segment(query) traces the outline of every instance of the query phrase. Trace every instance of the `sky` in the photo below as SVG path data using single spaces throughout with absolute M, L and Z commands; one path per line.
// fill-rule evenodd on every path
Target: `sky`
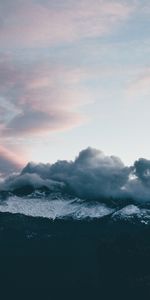
M 0 0 L 0 142 L 0 165 L 2 170 L 19 168 L 29 161 L 42 162 L 52 162 L 62 159 L 72 160 L 80 150 L 89 146 L 100 149 L 109 155 L 113 154 L 119 157 L 128 165 L 140 157 L 150 158 L 150 144 L 149 137 L 150 119 L 149 115 L 150 107 L 150 65 L 149 61 L 150 53 L 150 2 L 146 0 L 58 0 Z

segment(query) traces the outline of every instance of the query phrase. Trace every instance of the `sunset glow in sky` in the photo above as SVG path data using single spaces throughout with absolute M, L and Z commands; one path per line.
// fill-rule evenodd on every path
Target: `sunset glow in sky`
M 109 155 L 114 154 L 122 158 L 125 163 L 129 164 L 139 157 L 145 157 L 150 159 L 150 144 L 149 139 L 150 117 L 150 30 L 150 2 L 146 0 L 58 0 L 0 0 L 0 137 L 1 141 L 0 152 L 0 163 L 11 167 L 23 165 L 29 161 L 53 162 L 59 159 L 72 159 L 82 149 L 90 146 L 100 149 Z

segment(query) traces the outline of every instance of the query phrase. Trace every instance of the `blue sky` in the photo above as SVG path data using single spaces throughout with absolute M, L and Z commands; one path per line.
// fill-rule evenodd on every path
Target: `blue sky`
M 24 164 L 28 161 L 48 161 L 52 162 L 58 159 L 72 159 L 82 149 L 90 146 L 100 149 L 108 154 L 114 154 L 122 158 L 125 163 L 129 164 L 139 157 L 150 158 L 149 128 L 150 124 L 149 112 L 150 106 L 149 100 L 150 92 L 150 67 L 149 63 L 150 51 L 150 37 L 149 33 L 150 7 L 149 1 L 118 1 L 102 0 L 60 1 L 14 0 L 5 2 L 0 0 L 0 38 L 1 42 L 0 73 L 0 134 L 1 142 L 0 155 L 12 163 L 17 164 Z

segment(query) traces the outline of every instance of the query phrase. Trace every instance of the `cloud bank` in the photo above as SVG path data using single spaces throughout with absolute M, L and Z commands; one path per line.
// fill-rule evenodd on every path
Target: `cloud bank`
M 126 167 L 118 157 L 112 156 L 107 156 L 102 152 L 96 149 L 88 148 L 79 153 L 78 157 L 73 161 L 58 161 L 53 164 L 42 164 L 28 163 L 19 175 L 14 175 L 9 177 L 1 183 L 1 190 L 12 191 L 18 190 L 23 191 L 32 192 L 37 189 L 43 189 L 43 191 L 56 192 L 63 194 L 73 195 L 82 199 L 102 201 L 107 200 L 111 202 L 115 200 L 123 200 L 127 199 L 137 201 L 150 201 L 150 161 L 142 158 L 138 160 L 130 167 Z M 28 190 L 29 186 L 31 190 Z

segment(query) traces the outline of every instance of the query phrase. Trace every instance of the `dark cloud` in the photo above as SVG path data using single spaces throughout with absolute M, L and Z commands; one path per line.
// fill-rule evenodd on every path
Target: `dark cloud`
M 59 161 L 52 165 L 46 164 L 35 164 L 31 163 L 26 166 L 23 170 L 21 174 L 15 179 L 15 188 L 18 181 L 20 186 L 21 182 L 25 182 L 25 175 L 30 174 L 30 182 L 32 176 L 38 176 L 38 178 L 41 178 L 41 187 L 46 180 L 50 180 L 58 182 L 63 183 L 63 190 L 65 186 L 68 191 L 74 194 L 79 197 L 84 198 L 93 199 L 103 197 L 118 197 L 122 192 L 122 188 L 126 183 L 128 179 L 129 173 L 129 168 L 125 167 L 119 158 L 112 156 L 105 156 L 102 152 L 91 148 L 89 148 L 80 152 L 78 157 L 76 158 L 74 162 L 63 161 Z M 7 187 L 14 186 L 14 178 L 13 182 L 9 181 L 9 186 L 7 181 Z M 35 181 L 35 178 L 32 179 Z M 28 180 L 26 183 L 28 184 Z
M 54 192 L 62 190 L 64 188 L 64 184 L 50 179 L 43 179 L 37 174 L 28 174 L 28 173 L 20 176 L 18 175 L 13 175 L 7 178 L 5 182 L 5 185 L 9 191 L 13 191 L 16 190 L 18 191 L 24 188 L 28 188 L 29 191 L 31 191 L 44 187 L 48 189 L 49 191 Z M 30 186 L 30 190 L 29 188 Z M 3 185 L 2 186 L 3 188 Z
M 134 163 L 134 165 L 130 167 L 126 167 L 118 157 L 112 156 L 107 156 L 101 151 L 89 147 L 85 150 L 81 151 L 74 161 L 58 161 L 53 164 L 45 164 L 41 163 L 37 164 L 29 162 L 19 175 L 7 178 L 1 185 L 1 189 L 10 190 L 12 191 L 19 188 L 30 186 L 35 190 L 44 187 L 50 191 L 55 192 L 61 192 L 62 194 L 66 193 L 84 199 L 104 201 L 105 200 L 109 201 L 117 200 L 123 202 L 125 199 L 137 201 L 150 201 L 150 161 L 145 159 L 140 159 Z
M 50 177 L 57 180 L 61 180 L 65 182 L 68 186 L 77 196 L 85 198 L 94 198 L 115 196 L 120 194 L 122 186 L 125 184 L 128 178 L 129 169 L 125 167 L 121 161 L 117 158 L 112 156 L 110 157 L 106 156 L 100 151 L 92 148 L 88 148 L 88 149 L 81 151 L 79 155 L 74 162 L 66 163 L 68 162 L 58 162 L 50 168 Z
M 134 166 L 134 173 L 138 178 L 141 182 L 142 184 L 150 188 L 150 160 L 144 159 L 142 158 L 137 161 L 135 161 Z

